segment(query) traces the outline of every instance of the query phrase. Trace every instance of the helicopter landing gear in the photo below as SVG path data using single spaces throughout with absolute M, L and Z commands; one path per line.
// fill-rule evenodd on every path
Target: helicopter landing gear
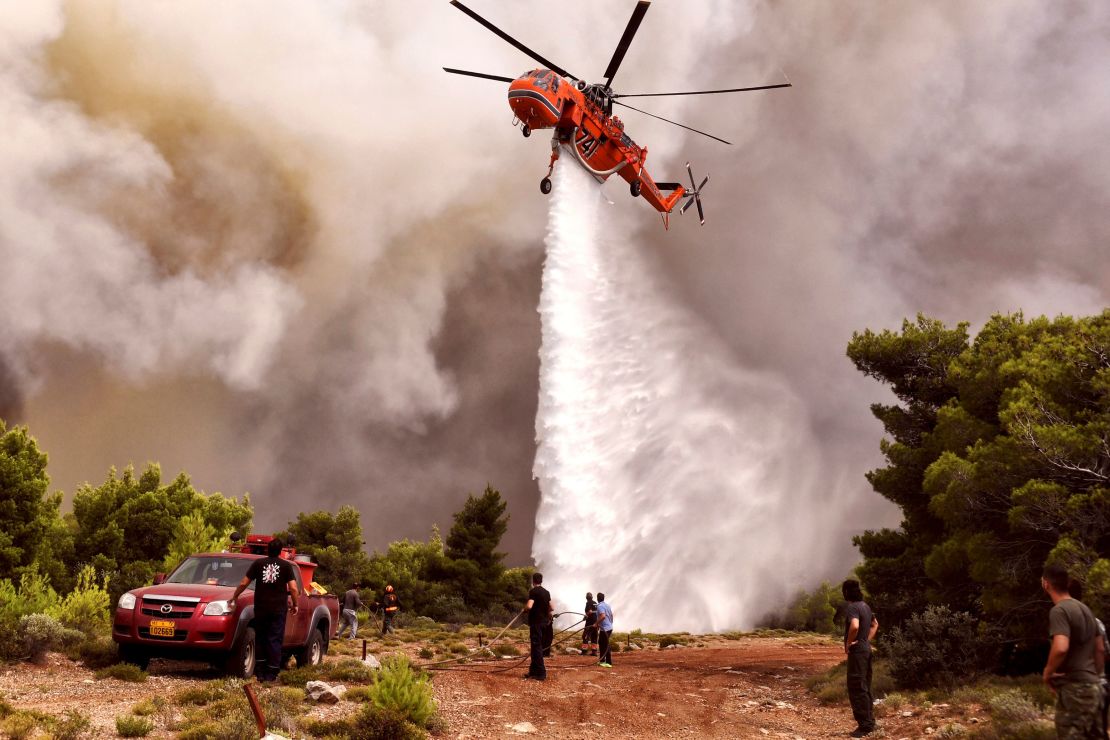
M 540 183 L 540 189 L 542 193 L 546 195 L 550 193 L 552 189 L 552 183 L 551 178 L 555 164 L 559 157 L 559 143 L 556 132 L 551 141 L 551 145 L 552 151 L 547 176 L 542 179 Z
M 530 127 L 525 123 L 521 128 L 522 135 L 526 138 L 530 137 L 531 133 Z
M 632 197 L 639 197 L 641 193 L 641 182 L 638 180 L 631 182 L 630 188 L 630 192 Z

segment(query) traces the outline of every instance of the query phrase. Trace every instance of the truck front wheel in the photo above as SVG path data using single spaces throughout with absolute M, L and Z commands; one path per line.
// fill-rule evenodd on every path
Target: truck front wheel
M 227 674 L 233 677 L 246 679 L 251 677 L 254 673 L 257 655 L 255 631 L 253 627 L 247 627 L 233 648 L 225 663 L 225 670 Z
M 325 650 L 323 637 L 319 630 L 313 630 L 306 645 L 295 653 L 296 662 L 298 666 L 315 665 L 322 664 Z
M 127 663 L 134 665 L 143 670 L 148 668 L 150 660 L 150 654 L 144 649 L 135 645 L 119 644 L 118 654 L 121 661 Z

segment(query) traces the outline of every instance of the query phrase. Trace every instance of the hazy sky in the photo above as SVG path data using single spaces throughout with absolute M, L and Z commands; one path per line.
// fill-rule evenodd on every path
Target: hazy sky
M 371 547 L 401 536 L 422 537 L 489 482 L 506 494 L 513 519 L 505 544 L 514 564 L 527 561 L 539 492 L 532 478 L 540 332 L 538 305 L 548 201 L 537 189 L 549 156 L 542 131 L 525 140 L 512 125 L 503 84 L 445 75 L 442 65 L 513 76 L 536 65 L 444 2 L 318 2 L 152 3 L 141 0 L 45 1 L 0 5 L 0 349 L 0 415 L 30 426 L 50 455 L 53 484 L 69 494 L 80 481 L 102 481 L 109 466 L 159 460 L 168 476 L 185 469 L 204 490 L 252 494 L 262 527 L 281 527 L 300 510 L 354 503 L 361 509 Z M 615 221 L 655 264 L 660 285 L 727 348 L 722 361 L 770 377 L 804 402 L 805 464 L 818 472 L 801 499 L 836 503 L 828 527 L 844 544 L 813 572 L 836 577 L 855 560 L 848 534 L 898 519 L 862 478 L 877 462 L 881 430 L 866 408 L 884 392 L 853 369 L 843 353 L 853 330 L 894 327 L 917 312 L 980 324 L 995 311 L 1086 314 L 1102 310 L 1110 296 L 1110 175 L 1109 4 L 1085 2 L 678 2 L 654 2 L 614 84 L 623 93 L 715 88 L 778 82 L 784 69 L 794 88 L 743 95 L 642 99 L 639 106 L 734 141 L 729 147 L 623 110 L 629 134 L 650 149 L 649 168 L 658 179 L 677 179 L 685 160 L 712 177 L 705 196 L 708 224 L 676 217 L 670 231 L 617 180 L 606 187 Z M 634 3 L 469 0 L 469 6 L 576 74 L 599 79 Z

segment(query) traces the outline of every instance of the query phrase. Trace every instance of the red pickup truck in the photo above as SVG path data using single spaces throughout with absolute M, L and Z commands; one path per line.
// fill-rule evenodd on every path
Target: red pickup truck
M 248 678 L 254 673 L 257 652 L 254 626 L 253 583 L 230 608 L 228 602 L 252 561 L 264 556 L 268 535 L 249 535 L 245 543 L 224 552 L 196 554 L 187 558 L 167 576 L 159 573 L 152 586 L 131 590 L 120 597 L 114 616 L 113 635 L 122 660 L 145 668 L 152 657 L 207 661 L 234 676 Z M 298 556 L 292 548 L 284 548 L 281 556 L 295 565 L 299 597 L 297 615 L 290 612 L 287 619 L 283 646 L 285 657 L 294 656 L 299 666 L 321 663 L 337 630 L 339 607 L 335 594 L 320 593 L 311 581 L 316 565 L 305 555 Z

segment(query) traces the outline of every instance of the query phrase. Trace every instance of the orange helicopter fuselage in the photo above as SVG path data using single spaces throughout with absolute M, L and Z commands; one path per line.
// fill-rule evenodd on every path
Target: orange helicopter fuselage
M 538 69 L 526 73 L 509 84 L 508 102 L 517 118 L 531 130 L 556 129 L 554 140 L 571 151 L 580 165 L 601 182 L 617 173 L 631 185 L 639 181 L 640 195 L 657 210 L 668 215 L 687 192 L 681 184 L 671 188 L 667 195 L 662 192 L 645 169 L 647 148 L 638 146 L 625 132 L 622 120 L 608 114 L 582 90 L 569 80 L 549 69 Z M 558 155 L 557 148 L 553 153 L 553 161 Z

